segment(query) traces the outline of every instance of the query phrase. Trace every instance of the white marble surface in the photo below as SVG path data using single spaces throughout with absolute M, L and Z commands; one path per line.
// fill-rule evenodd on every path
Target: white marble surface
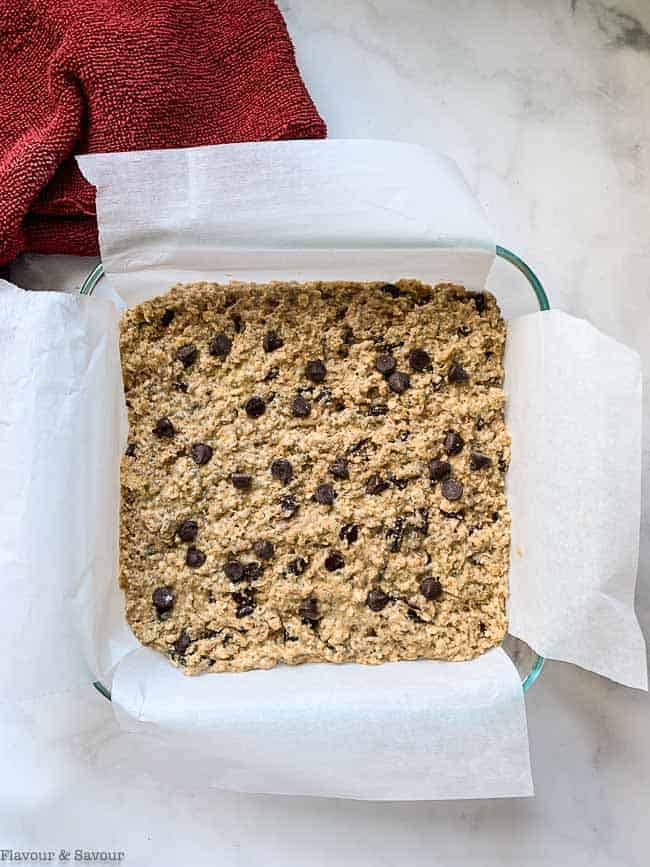
M 500 231 L 501 242 L 524 255 L 537 269 L 555 305 L 586 318 L 643 353 L 646 375 L 650 369 L 650 3 L 646 0 L 424 0 L 280 0 L 304 76 L 334 136 L 395 138 L 433 144 L 455 156 Z M 536 799 L 516 801 L 384 804 L 246 796 L 223 793 L 188 795 L 117 775 L 102 776 L 57 749 L 56 738 L 73 721 L 97 732 L 110 709 L 91 691 L 52 700 L 49 747 L 25 747 L 29 740 L 29 707 L 18 717 L 5 708 L 0 753 L 0 847 L 27 848 L 87 847 L 125 850 L 125 865 L 273 865 L 390 864 L 571 865 L 645 867 L 650 861 L 650 752 L 648 748 L 650 697 L 565 665 L 549 664 L 527 701 Z M 646 434 L 643 542 L 639 575 L 638 610 L 646 635 L 650 635 L 649 438 Z M 494 285 L 511 277 L 503 269 L 494 273 Z M 40 779 L 37 793 L 27 780 Z

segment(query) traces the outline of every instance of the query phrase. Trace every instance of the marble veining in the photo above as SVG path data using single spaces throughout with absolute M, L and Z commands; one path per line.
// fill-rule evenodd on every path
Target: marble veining
M 642 52 L 650 52 L 650 33 L 638 18 L 615 7 L 604 3 L 599 0 L 587 0 L 584 4 L 589 12 L 595 16 L 598 27 L 607 38 L 606 45 L 615 48 L 630 48 Z M 578 0 L 571 0 L 571 11 L 575 14 L 578 8 Z

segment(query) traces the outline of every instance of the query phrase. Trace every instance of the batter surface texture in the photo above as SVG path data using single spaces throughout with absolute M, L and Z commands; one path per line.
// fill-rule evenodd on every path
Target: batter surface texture
M 186 284 L 126 312 L 122 323 L 121 352 L 130 427 L 129 445 L 122 462 L 121 573 L 128 622 L 141 642 L 164 653 L 186 672 L 236 671 L 315 661 L 378 663 L 415 658 L 470 659 L 502 641 L 505 636 L 509 531 L 504 479 L 510 456 L 502 387 L 505 326 L 493 296 L 446 284 L 431 288 L 411 279 L 396 283 Z

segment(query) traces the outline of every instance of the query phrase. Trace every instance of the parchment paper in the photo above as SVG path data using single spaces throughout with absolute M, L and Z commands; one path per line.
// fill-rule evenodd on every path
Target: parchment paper
M 507 424 L 512 438 L 512 460 L 507 479 L 507 494 L 512 517 L 509 630 L 544 656 L 573 663 L 629 686 L 647 689 L 645 641 L 634 612 L 634 596 L 638 559 L 641 491 L 641 364 L 638 354 L 594 329 L 589 323 L 555 311 L 515 319 L 509 325 L 506 353 Z
M 530 796 L 533 792 L 528 752 L 525 712 L 519 677 L 507 654 L 498 647 L 470 663 L 454 664 L 431 661 L 406 662 L 376 666 L 314 664 L 214 677 L 187 678 L 153 650 L 141 648 L 118 667 L 112 695 L 121 727 L 134 739 L 130 745 L 116 744 L 115 756 L 186 788 L 205 785 L 244 791 L 397 800 Z
M 135 642 L 124 622 L 122 603 L 114 588 L 117 541 L 119 490 L 119 462 L 126 435 L 126 420 L 117 342 L 117 312 L 108 302 L 51 292 L 26 292 L 0 280 L 0 579 L 3 601 L 0 607 L 0 627 L 5 649 L 0 655 L 0 680 L 3 698 L 24 698 L 74 687 L 92 680 L 91 672 L 106 672 Z
M 97 208 L 101 249 L 109 284 L 131 305 L 180 280 L 211 280 L 324 279 L 390 279 L 407 276 L 459 281 L 468 286 L 483 286 L 495 252 L 492 230 L 456 165 L 449 159 L 424 147 L 384 141 L 331 140 L 256 143 L 77 157 L 83 173 L 98 187 Z
M 123 443 L 122 395 L 116 384 L 115 314 L 98 299 L 77 299 L 48 293 L 51 305 L 63 305 L 69 319 L 45 314 L 38 329 L 57 350 L 46 354 L 35 341 L 26 378 L 24 360 L 9 351 L 2 356 L 2 413 L 9 393 L 19 395 L 5 427 L 20 425 L 3 454 L 23 469 L 10 506 L 31 529 L 30 543 L 43 532 L 48 540 L 39 559 L 21 541 L 1 540 L 12 591 L 5 617 L 54 629 L 64 657 L 52 656 L 37 630 L 26 680 L 12 656 L 0 672 L 10 694 L 43 692 L 42 673 L 57 688 L 84 679 L 78 663 L 79 633 L 85 638 L 90 669 L 105 680 L 114 664 L 113 697 L 120 733 L 100 747 L 101 760 L 172 777 L 182 785 L 207 784 L 252 791 L 376 798 L 512 797 L 532 793 L 522 690 L 513 664 L 499 648 L 470 663 L 417 662 L 378 667 L 318 666 L 186 679 L 153 652 L 138 647 L 125 628 L 116 580 L 117 444 Z M 83 168 L 98 186 L 102 255 L 107 271 L 129 303 L 165 291 L 173 279 L 241 277 L 421 277 L 433 282 L 448 278 L 481 289 L 492 259 L 490 231 L 454 167 L 420 148 L 390 145 L 320 142 L 250 145 L 219 148 L 83 158 Z M 636 686 L 645 685 L 645 652 L 632 607 L 637 551 L 640 461 L 639 369 L 637 356 L 581 322 L 560 314 L 539 314 L 511 324 L 507 353 L 510 428 L 516 440 L 508 483 L 513 522 L 511 619 L 516 633 L 540 649 Z M 61 435 L 48 445 L 47 462 L 32 459 L 54 428 L 30 380 L 58 383 Z M 12 322 L 9 334 L 29 333 L 36 312 L 16 293 L 2 320 Z M 243 196 L 228 190 L 242 183 L 241 172 L 229 175 L 240 162 L 257 172 Z M 302 228 L 311 245 L 300 272 L 291 271 Z M 192 248 L 193 273 L 173 243 L 178 232 Z M 294 213 L 299 198 L 304 218 L 283 231 L 282 214 Z M 383 250 L 376 251 L 368 221 L 380 218 Z M 78 449 L 69 446 L 69 427 L 84 426 Z M 26 406 L 39 408 L 32 425 L 21 426 Z M 109 336 L 98 351 L 91 335 L 103 327 Z M 80 357 L 78 366 L 66 365 L 69 342 Z M 24 560 L 31 565 L 26 580 L 15 566 Z M 363 203 L 350 223 L 348 202 Z M 446 214 L 455 214 L 452 233 L 444 231 Z M 29 440 L 30 460 L 22 457 L 23 439 Z M 62 613 L 75 628 L 59 629 Z M 77 556 L 77 539 L 83 539 L 84 556 Z M 87 338 L 84 316 L 94 320 Z M 8 505 L 0 504 L 3 529 Z M 255 199 L 257 185 L 268 188 Z

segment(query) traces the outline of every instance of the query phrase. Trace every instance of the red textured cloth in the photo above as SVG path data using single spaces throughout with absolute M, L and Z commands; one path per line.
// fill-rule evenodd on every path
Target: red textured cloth
M 2 0 L 0 7 L 0 266 L 24 251 L 92 255 L 98 252 L 93 189 L 81 176 L 71 154 L 176 147 L 243 141 L 323 137 L 326 131 L 300 77 L 284 20 L 272 0 Z

